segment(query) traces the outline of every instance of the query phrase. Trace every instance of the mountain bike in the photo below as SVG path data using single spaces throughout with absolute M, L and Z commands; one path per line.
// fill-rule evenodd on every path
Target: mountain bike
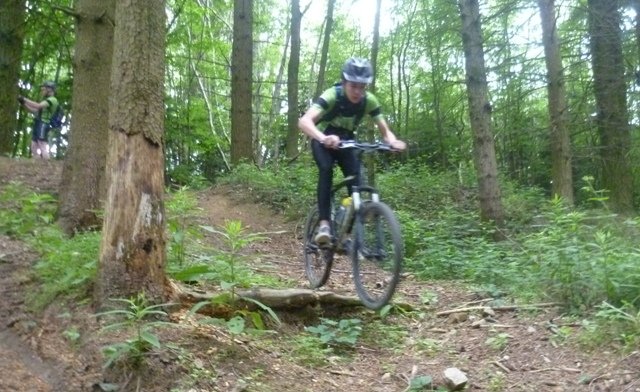
M 327 283 L 336 254 L 350 256 L 354 283 L 357 294 L 363 305 L 376 311 L 388 304 L 399 282 L 403 258 L 403 244 L 400 225 L 391 208 L 380 200 L 379 191 L 375 188 L 366 184 L 361 158 L 364 153 L 385 152 L 391 151 L 390 146 L 382 143 L 361 143 L 353 141 L 343 141 L 338 148 L 345 149 L 355 149 L 360 163 L 360 184 L 353 185 L 351 195 L 340 202 L 336 202 L 336 195 L 353 180 L 353 176 L 346 177 L 331 188 L 331 224 L 332 240 L 329 244 L 321 246 L 314 241 L 319 227 L 319 212 L 317 206 L 311 210 L 307 217 L 304 232 L 304 259 L 306 276 L 312 288 L 318 288 Z

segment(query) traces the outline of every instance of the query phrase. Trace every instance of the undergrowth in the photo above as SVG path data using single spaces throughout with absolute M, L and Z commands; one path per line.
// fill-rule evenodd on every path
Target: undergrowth
M 605 303 L 627 315 L 637 315 L 640 304 L 640 250 L 636 241 L 640 223 L 640 218 L 623 218 L 602 209 L 602 192 L 589 187 L 588 177 L 583 191 L 594 195 L 581 198 L 594 203 L 569 209 L 561 200 L 549 200 L 539 189 L 523 188 L 503 179 L 503 204 L 507 215 L 506 240 L 501 242 L 492 241 L 493 227 L 482 224 L 479 218 L 475 179 L 470 168 L 456 173 L 437 172 L 418 164 L 406 163 L 400 166 L 388 165 L 376 174 L 376 184 L 381 190 L 382 199 L 393 208 L 401 223 L 405 245 L 405 269 L 421 280 L 440 279 L 463 280 L 496 296 L 508 294 L 517 301 L 554 301 L 576 315 L 594 318 L 598 311 L 600 325 L 603 321 L 601 306 Z M 255 199 L 268 200 L 277 194 L 275 205 L 279 208 L 289 207 L 289 214 L 300 220 L 315 201 L 316 166 L 305 164 L 287 166 L 286 170 L 258 170 L 249 166 L 239 168 L 225 181 L 229 184 L 247 188 Z M 628 317 L 615 317 L 617 334 L 623 342 L 634 341 L 628 335 L 638 336 L 637 325 Z M 335 179 L 341 176 L 336 168 Z

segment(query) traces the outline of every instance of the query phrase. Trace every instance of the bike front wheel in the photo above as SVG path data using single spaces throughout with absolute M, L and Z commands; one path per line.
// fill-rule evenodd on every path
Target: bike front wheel
M 357 294 L 364 305 L 370 309 L 377 310 L 388 304 L 395 291 L 400 279 L 403 256 L 403 246 L 400 225 L 390 207 L 380 202 L 368 202 L 363 204 L 356 218 L 355 225 L 355 240 L 351 255 L 354 281 Z
M 315 241 L 315 237 L 318 231 L 319 225 L 319 212 L 317 208 L 314 208 L 307 217 L 304 232 L 304 255 L 305 273 L 311 288 L 318 288 L 324 285 L 327 281 L 329 277 L 333 261 L 334 255 L 333 249 L 320 247 Z

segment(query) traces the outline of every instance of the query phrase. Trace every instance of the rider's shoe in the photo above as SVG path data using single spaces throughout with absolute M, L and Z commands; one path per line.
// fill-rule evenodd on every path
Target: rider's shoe
M 331 231 L 329 226 L 324 226 L 324 225 L 319 228 L 318 232 L 315 237 L 315 241 L 320 247 L 328 245 L 331 241 Z

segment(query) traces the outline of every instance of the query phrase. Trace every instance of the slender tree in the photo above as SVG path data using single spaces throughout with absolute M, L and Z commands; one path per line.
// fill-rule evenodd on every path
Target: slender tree
M 459 6 L 462 23 L 462 36 L 465 58 L 466 81 L 467 87 L 470 119 L 473 136 L 473 151 L 474 161 L 479 188 L 479 193 L 481 216 L 483 220 L 493 221 L 499 228 L 504 225 L 504 214 L 501 197 L 491 119 L 491 105 L 488 100 L 488 87 L 486 77 L 486 71 L 478 0 L 459 0 Z M 496 237 L 501 239 L 501 234 Z
M 253 6 L 251 0 L 234 0 L 234 15 L 232 61 L 231 74 L 232 78 L 231 119 L 232 126 L 231 149 L 231 164 L 236 164 L 244 160 L 253 161 L 252 104 L 253 42 L 252 38 L 253 24 Z
M 164 300 L 168 294 L 168 281 L 165 274 L 166 250 L 164 202 L 163 198 L 164 188 L 163 132 L 164 128 L 164 75 L 165 0 L 131 0 L 116 2 L 114 37 L 114 48 L 111 76 L 111 97 L 109 105 L 109 126 L 110 130 L 107 166 L 108 189 L 95 294 L 96 305 L 101 308 L 109 298 L 123 298 L 142 292 L 154 302 Z
M 108 115 L 113 37 L 115 0 L 78 0 L 76 4 L 76 40 L 74 53 L 73 106 L 73 119 L 69 136 L 69 148 L 64 162 L 58 212 L 58 223 L 65 232 L 70 235 L 77 231 L 97 226 L 101 223 L 97 214 L 101 208 L 106 193 L 105 174 L 109 129 Z
M 22 55 L 25 15 L 25 0 L 2 0 L 0 4 L 0 46 L 0 155 L 8 155 L 12 152 L 15 141 L 16 128 L 17 124 L 16 113 L 18 106 L 16 99 L 19 93 L 18 85 Z
M 288 93 L 288 108 L 287 117 L 288 129 L 286 147 L 286 152 L 288 157 L 295 157 L 298 152 L 298 140 L 300 133 L 297 124 L 298 119 L 300 115 L 298 107 L 298 78 L 300 55 L 300 34 L 302 14 L 300 10 L 299 0 L 291 0 L 291 23 L 290 30 L 291 43 L 288 70 L 288 81 L 287 85 Z
M 602 183 L 604 188 L 610 191 L 609 203 L 612 209 L 617 212 L 625 213 L 633 210 L 633 180 L 630 163 L 628 159 L 631 140 L 629 130 L 623 57 L 622 53 L 621 20 L 618 0 L 589 0 L 589 29 L 595 94 L 597 109 L 597 123 L 600 139 L 600 155 L 602 162 Z
M 314 98 L 318 97 L 323 91 L 325 87 L 325 76 L 328 54 L 332 31 L 333 31 L 335 0 L 329 0 L 327 4 L 327 10 L 325 19 L 325 23 L 323 41 L 321 51 L 321 58 L 318 67 L 318 77 L 315 90 Z
M 556 23 L 555 0 L 538 0 L 543 34 L 543 41 L 547 71 L 548 107 L 550 119 L 551 180 L 552 184 L 552 195 L 561 197 L 570 205 L 574 204 L 572 173 L 572 159 L 569 128 L 568 123 L 568 110 L 566 96 L 565 82 Z

